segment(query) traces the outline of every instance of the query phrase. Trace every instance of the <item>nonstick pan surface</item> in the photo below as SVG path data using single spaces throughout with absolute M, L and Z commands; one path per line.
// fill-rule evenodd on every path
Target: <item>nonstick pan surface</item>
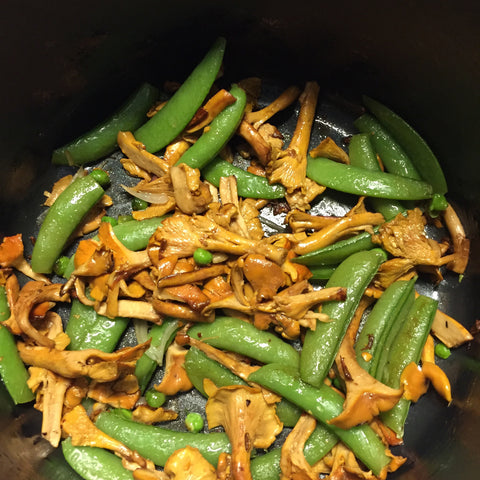
M 273 96 L 285 85 L 316 78 L 323 88 L 315 128 L 319 139 L 329 134 L 341 144 L 344 137 L 353 132 L 351 121 L 357 113 L 360 94 L 367 93 L 394 107 L 424 134 L 444 164 L 451 192 L 450 198 L 459 208 L 472 242 L 472 258 L 464 279 L 459 283 L 457 276 L 447 274 L 444 282 L 435 288 L 423 286 L 423 291 L 439 300 L 441 309 L 469 327 L 475 322 L 479 309 L 478 187 L 478 168 L 473 161 L 475 120 L 471 112 L 479 102 L 472 85 L 480 76 L 478 55 L 473 48 L 478 37 L 471 26 L 476 10 L 453 13 L 448 2 L 440 2 L 433 12 L 424 3 L 407 2 L 388 16 L 379 15 L 373 3 L 363 11 L 349 4 L 343 8 L 328 6 L 309 19 L 306 12 L 317 12 L 312 2 L 301 2 L 294 11 L 278 5 L 275 10 L 249 5 L 228 10 L 210 1 L 203 10 L 188 2 L 189 15 L 197 17 L 196 25 L 203 25 L 193 33 L 191 21 L 181 21 L 173 6 L 162 12 L 175 32 L 175 42 L 163 38 L 146 18 L 142 33 L 136 30 L 122 43 L 117 29 L 128 32 L 127 8 L 108 17 L 112 4 L 97 6 L 97 21 L 74 9 L 71 13 L 55 4 L 56 10 L 40 12 L 44 25 L 31 33 L 49 52 L 42 52 L 22 37 L 17 49 L 30 57 L 38 56 L 36 90 L 26 78 L 27 60 L 2 52 L 10 65 L 20 65 L 19 93 L 8 83 L 11 99 L 2 93 L 7 114 L 2 117 L 2 165 L 8 180 L 2 179 L 2 229 L 6 234 L 25 233 L 25 238 L 36 233 L 43 191 L 65 172 L 48 167 L 49 151 L 83 131 L 113 109 L 137 83 L 146 79 L 160 85 L 164 79 L 182 79 L 217 34 L 227 34 L 226 79 L 233 81 L 253 74 L 267 78 L 265 98 Z M 411 409 L 402 450 L 410 463 L 389 479 L 477 479 L 480 463 L 476 448 L 480 439 L 479 402 L 479 344 L 474 341 L 455 352 L 441 364 L 451 379 L 454 400 L 449 407 L 432 391 Z M 44 457 L 49 449 L 34 436 L 39 430 L 39 417 L 32 408 L 12 408 L 5 395 L 1 401 L 0 466 L 12 478 L 57 478 L 34 464 L 37 450 Z M 347 208 L 353 202 L 348 196 L 334 195 L 331 201 L 319 201 L 316 212 L 332 212 Z M 450 51 L 446 46 L 455 40 L 444 33 L 447 25 L 458 33 L 463 50 Z M 186 394 L 180 408 L 199 409 L 202 400 Z M 84 22 L 82 29 L 74 22 L 67 28 L 68 16 L 76 12 Z M 290 112 L 281 118 L 282 128 L 291 129 L 294 113 Z M 11 23 L 19 25 L 21 7 L 12 7 Z M 68 71 L 72 77 L 63 84 L 51 74 Z M 54 466 L 61 478 L 70 478 L 61 463 Z M 151 2 L 140 2 L 136 8 L 144 13 L 152 7 Z M 388 31 L 394 19 L 405 26 Z M 267 211 L 264 216 L 277 225 L 282 224 Z M 61 25 L 58 39 L 51 33 L 56 25 Z M 13 32 L 12 25 L 5 25 L 4 36 Z M 443 52 L 441 56 L 431 48 L 435 42 Z M 159 51 L 163 60 L 153 65 Z M 86 9 L 93 7 L 93 2 L 83 2 Z M 364 28 L 357 25 L 354 18 L 363 23 Z M 326 18 L 337 27 L 328 26 Z M 119 87 L 112 88 L 112 78 Z

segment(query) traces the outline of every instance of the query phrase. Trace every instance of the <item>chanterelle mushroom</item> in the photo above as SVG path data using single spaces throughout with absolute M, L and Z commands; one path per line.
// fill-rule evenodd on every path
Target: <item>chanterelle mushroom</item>
M 209 398 L 206 405 L 206 412 L 209 428 L 223 425 L 232 445 L 232 461 L 231 468 L 233 480 L 244 480 L 252 478 L 250 470 L 250 454 L 253 448 L 268 448 L 274 441 L 277 435 L 281 432 L 283 425 L 277 417 L 275 405 L 268 405 L 261 389 L 245 386 L 233 386 L 218 388 L 208 378 L 204 382 L 204 387 Z

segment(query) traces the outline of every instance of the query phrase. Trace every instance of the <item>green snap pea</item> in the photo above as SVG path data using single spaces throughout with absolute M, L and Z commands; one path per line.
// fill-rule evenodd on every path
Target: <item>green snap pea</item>
M 387 129 L 386 129 L 370 114 L 367 113 L 355 120 L 354 124 L 362 133 L 369 134 L 375 151 L 380 157 L 387 171 L 393 174 L 418 180 L 422 178 L 407 154 L 395 140 Z
M 131 200 L 132 210 L 137 211 L 144 210 L 149 206 L 148 202 L 139 198 L 135 197 Z
M 246 103 L 246 94 L 244 90 L 236 85 L 233 85 L 230 91 L 236 100 L 233 104 L 229 105 L 216 116 L 211 123 L 208 131 L 204 132 L 201 136 L 180 158 L 175 165 L 185 164 L 192 168 L 197 168 L 201 169 L 214 159 L 234 134 L 243 116 Z
M 165 352 L 168 347 L 173 340 L 175 334 L 179 327 L 177 320 L 169 318 L 164 320 L 161 325 L 153 325 L 149 331 L 148 336 L 151 340 L 150 346 L 138 360 L 135 369 L 135 374 L 138 380 L 140 389 L 143 392 L 149 384 L 150 380 L 158 365 L 162 363 Z
M 10 315 L 10 311 L 4 286 L 0 286 L 0 376 L 7 390 L 15 404 L 21 404 L 31 402 L 35 397 L 28 386 L 27 382 L 29 375 L 18 353 L 14 336 L 12 334 L 2 322 L 8 319 Z
M 111 224 L 113 226 L 111 227 L 118 225 L 118 221 L 116 218 L 109 216 L 103 216 L 101 219 L 102 222 L 106 222 Z
M 432 198 L 433 192 L 432 186 L 426 182 L 396 175 L 390 173 L 370 171 L 355 166 L 342 164 L 328 159 L 319 157 L 315 158 L 309 157 L 307 165 L 307 177 L 324 186 L 343 192 L 357 195 L 402 200 L 419 200 Z
M 99 415 L 96 422 L 96 426 L 112 437 L 120 441 L 143 456 L 149 459 L 159 466 L 163 466 L 173 452 L 188 445 L 194 448 L 198 448 L 200 452 L 212 465 L 216 466 L 221 452 L 230 452 L 230 445 L 227 435 L 223 433 L 211 433 L 205 434 L 201 433 L 181 432 L 170 430 L 155 426 L 142 424 L 122 418 L 114 413 L 110 412 L 104 412 Z
M 345 287 L 347 291 L 346 299 L 342 301 L 332 301 L 324 303 L 321 311 L 329 316 L 330 322 L 317 322 L 316 330 L 307 330 L 302 350 L 300 354 L 300 372 L 302 380 L 318 387 L 322 384 L 328 372 L 332 365 L 342 340 L 357 306 L 366 288 L 377 271 L 381 263 L 387 259 L 386 254 L 383 250 L 377 248 L 367 251 L 357 252 L 346 259 L 338 266 L 328 281 L 325 287 Z
M 119 131 L 132 131 L 139 127 L 145 120 L 145 116 L 158 96 L 158 90 L 148 83 L 144 83 L 119 109 L 116 113 L 77 139 L 58 149 L 53 152 L 52 159 L 53 164 L 74 165 L 81 165 L 95 161 L 110 154 L 115 150 L 117 143 L 117 135 Z
M 210 358 L 204 353 L 195 347 L 191 347 L 188 352 L 185 358 L 184 367 L 190 380 L 195 388 L 204 396 L 207 396 L 203 386 L 204 379 L 208 378 L 219 388 L 234 385 L 248 385 L 243 380 L 218 362 Z M 282 399 L 277 405 L 276 413 L 280 420 L 285 426 L 292 427 L 296 424 L 302 412 L 299 408 L 284 399 Z
M 352 136 L 349 145 L 349 156 L 351 165 L 360 167 L 372 171 L 381 171 L 377 158 L 377 156 L 373 148 L 370 134 L 358 134 Z M 404 213 L 406 209 L 399 201 L 395 200 L 371 197 L 369 200 L 374 210 L 382 214 L 387 221 L 392 219 L 400 213 Z
M 318 266 L 309 266 L 309 270 L 311 271 L 312 275 L 311 280 L 317 280 L 319 281 L 324 280 L 328 280 L 332 275 L 335 270 L 336 266 L 332 265 L 322 265 Z
M 406 366 L 412 362 L 418 363 L 420 359 L 421 353 L 427 339 L 438 305 L 438 301 L 420 294 L 416 299 L 392 346 L 387 362 L 382 373 L 381 381 L 392 388 L 399 388 L 401 375 Z M 381 417 L 384 423 L 396 433 L 399 438 L 403 437 L 405 422 L 411 402 L 402 398 L 392 409 L 386 412 L 382 412 Z
M 255 326 L 245 321 L 232 317 L 226 317 L 218 316 L 212 323 L 198 324 L 190 328 L 187 333 L 191 337 L 202 341 L 215 347 L 233 352 L 250 357 L 262 363 L 284 362 L 289 365 L 298 366 L 299 362 L 298 352 L 289 344 L 285 342 L 271 332 L 258 330 Z
M 199 413 L 195 412 L 191 412 L 189 413 L 188 413 L 185 419 L 185 424 L 189 432 L 197 433 L 201 431 L 202 430 L 204 426 L 204 422 L 202 417 Z
M 89 175 L 93 178 L 94 178 L 96 182 L 104 188 L 108 186 L 110 183 L 110 178 L 107 172 L 102 169 L 96 168 L 89 173 Z
M 72 302 L 70 316 L 65 331 L 71 340 L 68 349 L 73 350 L 81 350 L 93 348 L 109 353 L 113 351 L 118 343 L 129 322 L 128 318 L 117 317 L 113 319 L 98 314 L 92 306 L 85 305 L 75 298 Z
M 72 468 L 76 472 L 85 480 L 102 480 L 106 479 L 125 480 L 133 480 L 133 473 L 123 467 L 121 458 L 110 452 L 101 448 L 84 446 L 82 447 L 73 446 L 69 437 L 62 442 L 62 451 L 67 462 Z
M 51 273 L 55 262 L 64 248 L 70 236 L 85 216 L 104 194 L 104 190 L 90 174 L 77 179 L 73 182 L 60 194 L 55 202 L 49 209 L 40 229 L 33 249 L 31 263 L 32 269 L 38 273 Z
M 396 281 L 389 286 L 378 300 L 369 314 L 359 334 L 355 344 L 355 349 L 359 365 L 375 377 L 379 358 L 386 340 L 390 332 L 391 326 L 401 320 L 399 317 L 407 303 L 409 309 L 413 303 L 414 295 L 414 287 L 416 278 L 409 281 Z M 365 361 L 361 354 L 364 352 L 369 352 L 372 356 L 371 361 Z
M 202 174 L 205 179 L 217 187 L 219 187 L 221 177 L 235 176 L 237 181 L 237 191 L 240 196 L 248 198 L 277 199 L 285 197 L 285 188 L 280 184 L 270 184 L 266 178 L 251 173 L 233 165 L 232 164 L 217 157 L 202 169 Z
M 210 90 L 220 69 L 222 63 L 226 42 L 224 38 L 218 38 L 203 59 L 192 72 L 163 108 L 147 122 L 135 131 L 134 135 L 137 140 L 143 143 L 149 152 L 154 153 L 162 149 L 177 137 L 187 125 L 202 104 Z
M 62 277 L 64 276 L 69 264 L 70 260 L 70 258 L 66 256 L 61 256 L 56 260 L 54 265 L 53 270 L 55 274 Z
M 338 241 L 333 244 L 327 246 L 300 256 L 293 258 L 292 262 L 309 266 L 324 265 L 336 265 L 338 264 L 354 253 L 365 250 L 370 250 L 376 246 L 371 239 L 371 234 L 367 232 L 362 232 L 362 233 L 349 238 Z
M 424 139 L 403 119 L 387 107 L 379 102 L 365 95 L 362 100 L 367 107 L 379 121 L 392 135 L 413 161 L 422 178 L 426 180 L 433 186 L 434 192 L 442 195 L 446 193 L 448 189 L 446 180 L 438 160 Z
M 193 257 L 194 261 L 199 265 L 208 265 L 212 262 L 213 258 L 213 254 L 207 250 L 206 250 L 202 248 L 197 248 L 194 252 Z
M 375 475 L 379 475 L 382 469 L 389 464 L 390 459 L 385 452 L 385 447 L 380 439 L 368 425 L 359 425 L 348 430 L 344 430 L 329 424 L 328 421 L 339 415 L 343 409 L 344 398 L 337 392 L 324 384 L 319 387 L 315 387 L 303 381 L 299 378 L 297 370 L 278 364 L 269 364 L 250 374 L 248 380 L 259 384 L 282 396 L 311 414 L 351 449 L 357 458 L 365 464 Z

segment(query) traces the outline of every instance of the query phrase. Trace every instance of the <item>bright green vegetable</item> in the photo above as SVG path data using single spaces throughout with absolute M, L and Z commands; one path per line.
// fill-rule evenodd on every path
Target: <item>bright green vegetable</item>
M 89 175 L 93 178 L 94 178 L 96 182 L 104 188 L 108 186 L 110 183 L 110 178 L 107 172 L 102 169 L 96 168 L 89 173 Z
M 381 171 L 380 166 L 375 152 L 372 145 L 370 134 L 358 134 L 352 136 L 349 146 L 349 156 L 351 165 L 374 171 Z M 404 213 L 406 209 L 399 201 L 395 200 L 371 197 L 369 201 L 374 210 L 382 214 L 387 221 L 392 219 L 400 213 Z
M 204 423 L 202 416 L 198 413 L 194 412 L 189 412 L 191 413 L 188 413 L 185 419 L 185 424 L 189 432 L 197 433 L 201 431 L 203 429 Z
M 269 364 L 250 374 L 248 380 L 259 384 L 282 396 L 311 414 L 337 436 L 354 452 L 355 456 L 377 475 L 390 462 L 390 458 L 385 454 L 385 448 L 381 440 L 368 425 L 362 425 L 346 430 L 328 424 L 328 421 L 339 415 L 343 409 L 344 398 L 337 392 L 324 384 L 319 387 L 315 387 L 304 382 L 300 379 L 296 370 L 285 365 Z
M 54 265 L 53 268 L 54 273 L 59 276 L 64 276 L 69 264 L 70 260 L 70 258 L 66 256 L 61 256 L 56 260 Z
M 132 208 L 132 210 L 136 211 L 145 210 L 149 205 L 150 204 L 146 201 L 136 197 L 134 197 L 131 202 Z
M 166 400 L 166 395 L 153 389 L 149 389 L 145 394 L 145 398 L 147 402 L 148 405 L 153 408 L 158 408 L 162 406 L 165 402 Z
M 435 346 L 435 354 L 439 357 L 443 359 L 447 359 L 451 354 L 451 351 L 445 344 L 441 343 L 437 343 Z
M 120 109 L 109 118 L 72 142 L 62 147 L 57 149 L 53 152 L 52 161 L 54 164 L 73 165 L 81 165 L 95 161 L 110 154 L 115 150 L 117 143 L 117 135 L 119 131 L 130 131 L 134 130 L 144 122 L 146 114 L 158 96 L 158 90 L 149 84 L 145 83 L 128 99 Z
M 163 466 L 171 454 L 176 450 L 189 445 L 200 450 L 200 452 L 212 465 L 216 466 L 220 452 L 230 452 L 230 444 L 225 433 L 209 433 L 209 434 L 174 431 L 151 425 L 147 425 L 124 419 L 112 412 L 105 412 L 100 414 L 96 422 L 96 426 L 109 435 L 123 443 L 143 456 L 151 460 L 158 466 Z
M 420 359 L 422 349 L 427 339 L 438 305 L 437 301 L 425 296 L 419 295 L 416 299 L 392 346 L 387 362 L 382 372 L 378 372 L 378 378 L 387 385 L 393 388 L 399 388 L 400 384 L 400 376 L 407 365 L 412 362 L 418 363 Z M 381 417 L 384 423 L 394 431 L 400 439 L 403 437 L 404 425 L 411 402 L 402 398 L 392 409 L 386 412 L 382 412 Z
M 319 266 L 309 266 L 309 270 L 311 271 L 312 275 L 311 280 L 328 280 L 332 275 L 335 270 L 336 266 L 332 265 L 321 265 Z
M 433 194 L 433 190 L 431 185 L 425 182 L 395 175 L 389 173 L 370 171 L 350 165 L 341 164 L 328 159 L 319 157 L 315 158 L 309 157 L 307 165 L 307 176 L 318 183 L 330 188 L 347 193 L 366 196 L 402 200 L 418 200 L 431 198 Z
M 206 165 L 202 170 L 202 174 L 205 179 L 217 187 L 219 187 L 221 177 L 235 176 L 237 181 L 237 190 L 239 195 L 243 197 L 250 198 L 277 199 L 285 197 L 285 188 L 280 184 L 270 184 L 266 178 L 251 173 L 233 165 L 232 164 L 217 157 Z
M 92 348 L 98 349 L 105 352 L 113 352 L 129 322 L 128 318 L 123 318 L 119 317 L 112 319 L 97 313 L 92 306 L 85 305 L 75 298 L 72 303 L 69 320 L 65 330 L 71 341 L 68 347 L 69 350 L 82 350 Z
M 111 227 L 118 225 L 118 221 L 116 218 L 109 216 L 103 216 L 101 219 L 102 222 L 106 222 L 111 224 L 113 226 Z
M 427 180 L 433 187 L 435 193 L 441 194 L 445 194 L 448 189 L 444 174 L 436 157 L 424 139 L 404 120 L 390 109 L 370 97 L 364 96 L 363 100 L 368 109 L 372 112 L 379 121 L 392 135 L 402 147 L 412 160 L 423 179 Z
M 215 347 L 244 355 L 263 363 L 281 362 L 293 366 L 298 366 L 299 359 L 297 351 L 293 347 L 282 340 L 277 336 L 267 331 L 263 331 L 259 330 L 251 324 L 234 317 L 227 317 L 217 316 L 213 323 L 197 324 L 188 330 L 188 335 L 193 338 L 202 340 L 204 342 Z
M 197 248 L 194 252 L 193 257 L 194 261 L 199 265 L 208 265 L 212 262 L 213 258 L 213 256 L 211 252 L 202 248 Z
M 244 90 L 236 85 L 233 85 L 230 92 L 236 99 L 235 103 L 228 106 L 217 115 L 210 124 L 208 131 L 204 132 L 201 136 L 180 158 L 175 165 L 185 164 L 192 168 L 204 168 L 209 162 L 213 160 L 228 142 L 235 132 L 241 121 L 244 113 L 246 102 L 246 94 Z
M 4 286 L 0 286 L 0 376 L 15 404 L 21 404 L 31 402 L 35 397 L 28 386 L 27 382 L 29 375 L 19 355 L 14 337 L 8 329 L 1 323 L 10 317 L 10 311 Z
M 307 330 L 302 350 L 300 354 L 300 371 L 302 380 L 318 387 L 322 384 L 333 362 L 351 319 L 363 293 L 377 271 L 380 264 L 388 258 L 383 250 L 376 248 L 369 251 L 364 251 L 353 254 L 343 261 L 336 269 L 328 281 L 325 287 L 345 287 L 347 291 L 346 299 L 342 301 L 332 301 L 324 303 L 321 311 L 329 316 L 330 322 L 317 322 L 316 330 Z
M 153 153 L 162 149 L 178 136 L 187 125 L 202 104 L 210 90 L 220 69 L 222 63 L 226 42 L 224 38 L 218 38 L 203 59 L 192 72 L 163 108 L 147 122 L 135 131 L 134 135 L 137 140 L 143 143 L 148 151 Z
M 123 467 L 121 458 L 110 452 L 101 448 L 95 447 L 77 447 L 72 445 L 70 437 L 62 442 L 62 450 L 65 458 L 69 465 L 85 480 L 105 480 L 109 479 L 122 480 L 133 480 L 133 473 Z
M 91 174 L 77 179 L 73 182 L 60 194 L 55 202 L 49 209 L 38 234 L 32 254 L 31 265 L 34 271 L 38 273 L 51 273 L 55 262 L 64 248 L 70 236 L 85 216 L 104 194 L 104 190 Z

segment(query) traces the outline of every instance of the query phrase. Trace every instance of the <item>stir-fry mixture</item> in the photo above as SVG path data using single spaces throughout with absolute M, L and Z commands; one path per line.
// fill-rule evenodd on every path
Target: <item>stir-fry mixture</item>
M 47 211 L 29 259 L 25 258 L 22 234 L 5 237 L 0 246 L 0 346 L 2 379 L 16 404 L 32 402 L 43 415 L 42 436 L 54 447 L 61 445 L 67 462 L 85 479 L 250 479 L 385 478 L 407 460 L 390 449 L 401 444 L 409 407 L 431 387 L 448 403 L 453 399 L 449 380 L 435 360 L 473 338 L 460 323 L 438 310 L 438 301 L 416 291 L 417 282 L 442 283 L 444 273 L 464 275 L 470 246 L 457 214 L 445 198 L 447 186 L 438 162 L 428 146 L 409 125 L 383 105 L 365 96 L 363 114 L 354 122 L 358 132 L 336 142 L 328 136 L 311 148 L 320 89 L 315 81 L 287 88 L 269 104 L 261 100 L 261 79 L 247 78 L 224 90 L 219 74 L 226 42 L 220 38 L 183 84 L 170 86 L 168 99 L 159 103 L 156 88 L 144 84 L 111 119 L 53 154 L 53 163 L 71 166 L 72 174 L 60 178 L 45 195 Z M 321 214 L 314 207 L 334 189 L 353 203 L 344 215 Z M 133 182 L 130 186 L 111 184 L 105 158 L 119 148 L 116 158 Z M 175 407 L 175 399 L 195 389 L 205 410 L 186 412 Z M 132 210 L 112 217 L 118 192 L 132 197 Z M 294 131 L 281 131 L 275 120 L 284 111 L 296 117 Z M 133 323 L 136 341 L 120 342 Z M 70 304 L 69 319 L 59 316 L 57 306 Z M 185 428 L 178 428 L 178 420 L 185 418 Z

